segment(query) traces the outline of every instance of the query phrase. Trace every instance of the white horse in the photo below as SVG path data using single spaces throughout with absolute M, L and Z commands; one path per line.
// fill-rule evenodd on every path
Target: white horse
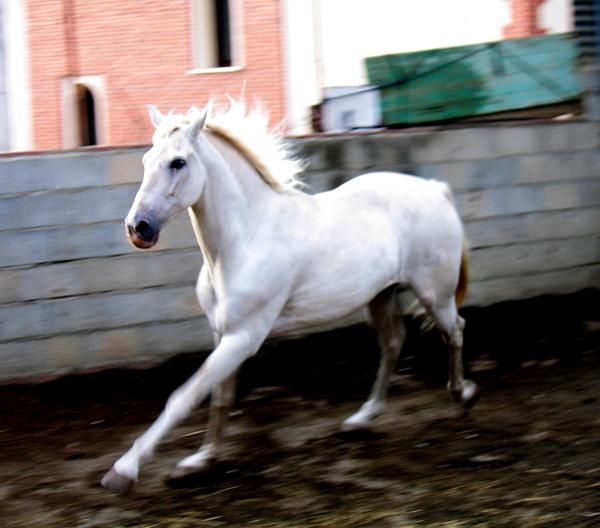
M 227 111 L 220 113 L 192 109 L 185 115 L 163 115 L 152 106 L 149 114 L 154 125 L 153 146 L 143 157 L 144 178 L 125 221 L 128 238 L 139 249 L 154 247 L 162 227 L 179 212 L 187 208 L 204 260 L 196 288 L 197 297 L 214 333 L 215 349 L 195 374 L 169 397 L 165 408 L 156 421 L 113 466 L 101 481 L 104 488 L 125 493 L 137 480 L 141 463 L 150 458 L 158 443 L 212 392 L 206 441 L 199 451 L 176 464 L 174 479 L 201 471 L 217 459 L 222 449 L 224 424 L 233 400 L 236 373 L 246 359 L 256 353 L 266 338 L 287 336 L 332 323 L 366 306 L 377 333 L 381 350 L 381 364 L 368 401 L 342 424 L 345 430 L 366 428 L 384 409 L 389 378 L 405 338 L 405 324 L 395 296 L 400 288 L 410 288 L 432 317 L 446 339 L 450 353 L 448 388 L 455 399 L 468 406 L 476 402 L 478 391 L 474 382 L 463 378 L 462 348 L 464 320 L 456 312 L 466 288 L 466 253 L 463 228 L 446 183 L 395 173 L 373 173 L 357 177 L 334 190 L 311 196 L 296 189 L 294 176 L 302 167 L 287 154 L 281 137 L 268 133 L 265 117 L 258 111 L 247 113 L 242 104 L 233 102 Z

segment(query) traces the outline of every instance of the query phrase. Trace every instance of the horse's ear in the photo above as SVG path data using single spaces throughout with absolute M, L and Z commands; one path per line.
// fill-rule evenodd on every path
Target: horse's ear
M 187 130 L 188 139 L 191 141 L 195 141 L 197 137 L 202 129 L 205 123 L 208 112 L 207 109 L 205 109 L 195 117 L 189 126 Z
M 162 122 L 164 118 L 163 114 L 159 111 L 157 107 L 153 105 L 147 105 L 148 110 L 150 118 L 155 128 L 158 128 Z

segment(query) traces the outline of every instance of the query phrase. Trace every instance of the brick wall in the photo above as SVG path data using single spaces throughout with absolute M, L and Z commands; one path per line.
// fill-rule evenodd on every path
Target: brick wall
M 202 260 L 186 213 L 179 216 L 165 228 L 157 248 L 147 252 L 135 251 L 126 241 L 122 224 L 141 179 L 141 158 L 146 148 L 65 152 L 41 155 L 0 157 L 0 380 L 51 374 L 110 365 L 155 362 L 181 352 L 211 349 L 212 335 L 195 299 L 194 285 Z M 362 172 L 394 169 L 450 182 L 471 246 L 471 284 L 465 305 L 478 306 L 548 294 L 562 294 L 600 285 L 600 123 L 553 123 L 548 124 L 432 129 L 379 134 L 297 139 L 293 142 L 310 163 L 305 178 L 312 192 L 333 188 Z
M 539 26 L 539 9 L 546 0 L 510 0 L 511 21 L 503 30 L 503 36 L 508 39 L 513 38 L 520 38 L 538 35 L 546 33 L 546 29 Z
M 210 73 L 188 73 L 193 67 L 191 39 L 191 8 L 189 0 L 104 0 L 100 2 L 91 0 L 27 0 L 27 13 L 31 68 L 33 149 L 54 149 L 62 147 L 61 80 L 70 76 L 103 75 L 106 89 L 108 124 L 108 145 L 140 144 L 147 142 L 151 131 L 145 105 L 152 102 L 164 110 L 175 108 L 182 111 L 193 105 L 202 105 L 209 97 L 240 93 L 243 83 L 249 99 L 258 98 L 270 109 L 272 123 L 280 121 L 284 114 L 283 46 L 281 30 L 280 0 L 240 0 L 231 4 L 241 6 L 241 19 L 243 24 L 242 71 Z

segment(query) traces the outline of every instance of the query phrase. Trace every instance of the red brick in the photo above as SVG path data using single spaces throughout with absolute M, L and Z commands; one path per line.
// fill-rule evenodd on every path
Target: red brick
M 74 0 L 63 2 L 52 0 L 27 0 L 31 72 L 32 114 L 35 149 L 53 149 L 62 147 L 61 79 L 68 76 L 104 75 L 108 105 L 109 145 L 143 144 L 150 140 L 151 128 L 144 106 L 149 103 L 155 104 L 165 111 L 173 108 L 182 111 L 193 105 L 203 105 L 209 97 L 226 94 L 239 94 L 244 83 L 248 100 L 260 99 L 269 110 L 272 123 L 278 123 L 283 118 L 285 105 L 282 40 L 282 17 L 280 0 L 242 0 L 244 67 L 241 71 L 204 74 L 189 74 L 192 64 L 190 0 L 102 0 Z M 65 18 L 65 6 L 73 6 L 72 17 Z
M 538 9 L 546 0 L 510 0 L 511 22 L 503 28 L 503 36 L 506 38 L 520 38 L 543 34 L 547 31 L 538 25 L 539 19 Z

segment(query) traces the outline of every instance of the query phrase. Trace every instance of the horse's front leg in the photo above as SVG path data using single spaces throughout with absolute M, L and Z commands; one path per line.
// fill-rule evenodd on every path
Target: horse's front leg
M 136 440 L 131 448 L 117 460 L 111 469 L 103 478 L 101 483 L 107 489 L 121 493 L 128 491 L 137 480 L 140 466 L 143 462 L 151 457 L 156 447 L 169 431 L 189 415 L 193 408 L 203 401 L 214 387 L 224 382 L 236 372 L 245 359 L 256 352 L 266 336 L 266 332 L 259 336 L 244 329 L 239 332 L 224 335 L 219 344 L 196 373 L 170 396 L 164 410 L 150 428 Z
M 170 481 L 176 481 L 204 471 L 212 466 L 219 458 L 223 449 L 223 441 L 225 426 L 235 398 L 236 376 L 235 373 L 213 390 L 210 403 L 208 426 L 203 444 L 197 453 L 187 457 L 179 462 L 170 476 Z

